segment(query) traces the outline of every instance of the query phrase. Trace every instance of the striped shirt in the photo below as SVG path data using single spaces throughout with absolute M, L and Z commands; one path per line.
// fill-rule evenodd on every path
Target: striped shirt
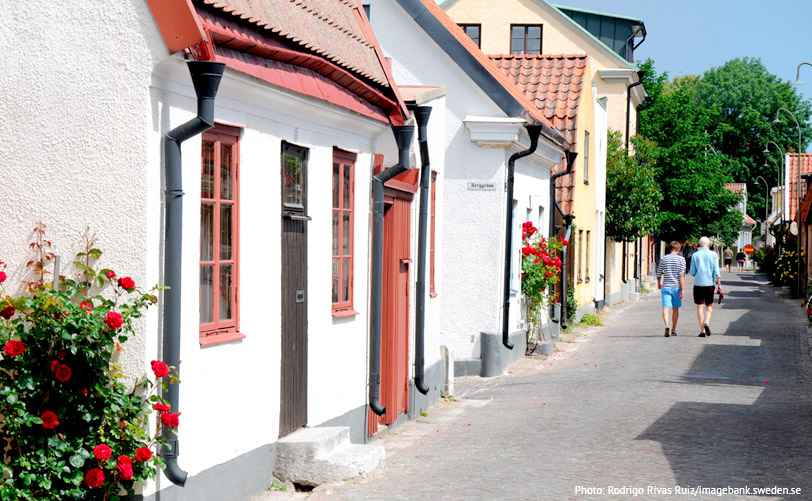
M 657 269 L 657 276 L 658 280 L 662 280 L 662 288 L 680 288 L 680 277 L 685 274 L 686 264 L 685 258 L 677 254 L 668 254 L 660 259 Z

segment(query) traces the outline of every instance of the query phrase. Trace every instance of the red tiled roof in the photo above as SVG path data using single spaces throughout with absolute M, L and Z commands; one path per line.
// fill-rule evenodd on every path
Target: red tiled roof
M 587 65 L 587 55 L 491 55 L 490 58 L 496 65 L 544 114 L 558 130 L 562 132 L 571 144 L 576 143 L 577 118 Z
M 462 30 L 434 0 L 419 0 L 425 7 L 461 45 L 463 45 L 482 66 L 487 71 L 508 90 L 513 98 L 523 107 L 527 114 L 538 122 L 549 127 L 554 128 L 553 124 L 544 116 L 530 99 L 526 97 L 506 75 L 496 67 L 487 55 L 483 53 L 477 45 Z
M 367 78 L 380 85 L 389 86 L 389 80 L 376 52 L 374 40 L 369 40 L 366 23 L 362 22 L 361 15 L 357 10 L 361 6 L 354 0 L 195 0 L 241 19 L 246 22 L 290 41 L 341 66 Z
M 746 183 L 726 183 L 725 187 L 726 189 L 735 193 L 739 194 L 746 190 Z
M 789 153 L 788 173 L 789 179 L 789 189 L 788 194 L 789 208 L 788 221 L 797 220 L 798 194 L 797 195 L 799 173 L 798 168 L 798 154 Z M 805 153 L 801 155 L 801 174 L 808 174 L 812 173 L 812 154 Z M 800 185 L 803 189 L 804 184 Z M 802 197 L 806 196 L 805 192 Z
M 743 221 L 747 224 L 756 225 L 756 221 L 746 214 L 744 214 Z

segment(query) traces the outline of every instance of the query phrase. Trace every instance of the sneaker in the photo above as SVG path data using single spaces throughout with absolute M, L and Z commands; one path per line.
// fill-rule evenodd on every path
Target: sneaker
M 664 337 L 668 337 L 670 336 L 669 331 L 670 333 L 670 329 L 667 327 L 665 327 Z
M 706 334 L 703 332 L 701 332 L 698 336 L 698 337 L 702 337 L 702 338 L 706 337 Z
M 710 328 L 708 324 L 704 324 L 704 327 L 707 338 L 711 336 L 711 332 Z
M 672 337 L 678 336 L 677 335 L 676 331 L 672 331 L 671 334 Z

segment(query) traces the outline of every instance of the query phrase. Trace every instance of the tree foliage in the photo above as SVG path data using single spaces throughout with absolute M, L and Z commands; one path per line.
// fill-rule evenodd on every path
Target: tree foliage
M 657 181 L 663 192 L 664 200 L 661 208 L 660 229 L 661 238 L 682 240 L 703 234 L 717 234 L 726 242 L 733 242 L 741 224 L 741 216 L 730 210 L 737 198 L 723 187 L 728 182 L 746 183 L 748 195 L 747 212 L 756 219 L 762 219 L 767 201 L 764 185 L 755 179 L 760 175 L 773 187 L 780 185 L 777 163 L 765 161 L 764 149 L 768 141 L 773 140 L 786 151 L 798 151 L 798 129 L 790 116 L 781 112 L 782 124 L 772 124 L 778 109 L 783 107 L 791 111 L 801 123 L 803 151 L 812 137 L 812 128 L 806 123 L 812 113 L 810 106 L 790 84 L 769 73 L 759 59 L 743 58 L 729 61 L 721 67 L 709 69 L 703 76 L 689 75 L 669 80 L 667 73 L 658 74 L 651 59 L 640 65 L 644 73 L 644 86 L 652 102 L 649 108 L 640 112 L 640 131 L 642 135 L 656 142 L 659 148 L 660 166 Z M 779 163 L 783 163 L 778 153 L 770 153 Z
M 662 196 L 655 180 L 657 168 L 657 148 L 655 143 L 638 137 L 631 138 L 637 155 L 629 156 L 627 150 L 623 147 L 621 134 L 617 131 L 611 131 L 608 137 L 606 193 L 606 233 L 619 241 L 631 241 L 652 232 L 657 226 L 657 208 Z

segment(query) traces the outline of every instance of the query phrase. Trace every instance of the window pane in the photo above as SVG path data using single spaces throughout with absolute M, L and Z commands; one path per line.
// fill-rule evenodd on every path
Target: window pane
M 201 261 L 214 261 L 214 236 L 213 232 L 214 220 L 214 204 L 206 203 L 202 203 L 201 208 L 200 248 L 200 256 Z
M 199 304 L 200 320 L 200 324 L 211 323 L 213 320 L 212 314 L 213 304 L 213 296 L 212 265 L 200 266 L 200 306 Z
M 219 320 L 230 320 L 232 317 L 232 265 L 228 264 L 223 264 L 220 267 L 219 288 Z
M 340 237 L 339 230 L 339 220 L 341 212 L 339 211 L 333 211 L 332 218 L 332 255 L 339 255 L 339 241 Z
M 342 245 L 342 255 L 350 255 L 350 212 L 343 212 Z
M 531 26 L 527 28 L 527 32 L 528 38 L 540 38 L 541 36 L 541 27 L 539 26 Z
M 232 222 L 233 206 L 232 204 L 223 204 L 221 207 L 220 222 L 220 251 L 219 260 L 232 260 L 232 240 L 233 226 Z
M 233 200 L 232 172 L 232 145 L 223 143 L 221 143 L 220 186 L 220 198 L 226 200 Z
M 527 54 L 536 54 L 540 53 L 541 49 L 541 43 L 540 39 L 528 39 L 527 44 Z
M 345 257 L 342 261 L 342 277 L 341 283 L 342 297 L 342 301 L 345 302 L 349 300 L 349 281 L 350 273 L 349 269 L 350 259 Z
M 333 197 L 332 208 L 340 208 L 338 204 L 339 204 L 340 177 L 340 165 L 334 162 L 333 169 Z
M 285 155 L 285 173 L 284 203 L 304 206 L 302 194 L 303 190 L 302 181 L 302 160 L 297 157 L 289 155 Z
M 338 293 L 339 289 L 338 282 L 338 263 L 339 259 L 332 259 L 332 302 L 337 304 L 338 300 Z
M 511 37 L 514 38 L 518 38 L 523 40 L 525 35 L 525 27 L 523 26 L 514 26 L 513 28 L 512 26 Z
M 511 43 L 511 53 L 514 54 L 524 54 L 524 39 L 514 39 Z
M 214 142 L 204 140 L 202 143 L 202 156 L 201 189 L 201 198 L 208 199 L 214 198 Z
M 351 194 L 351 178 L 350 180 L 352 166 L 346 164 L 342 167 L 344 167 L 343 178 L 344 176 L 343 189 L 343 208 L 348 210 L 351 206 L 350 204 Z
M 478 40 L 480 36 L 480 26 L 469 26 L 466 30 L 471 38 Z

